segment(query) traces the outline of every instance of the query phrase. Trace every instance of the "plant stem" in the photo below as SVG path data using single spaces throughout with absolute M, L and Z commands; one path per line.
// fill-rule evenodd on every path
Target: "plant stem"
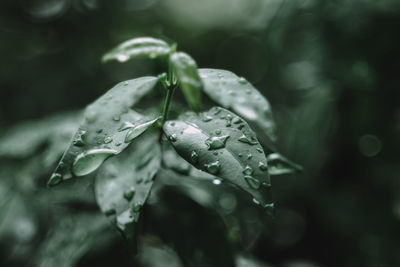
M 173 86 L 169 86 L 171 87 L 167 88 L 167 94 L 165 99 L 163 111 L 162 116 L 162 124 L 164 124 L 167 119 L 170 105 L 173 93 L 175 88 Z
M 168 114 L 170 106 L 170 105 L 175 88 L 175 85 L 171 84 L 166 88 L 167 92 L 167 93 L 164 104 L 162 115 L 162 121 L 159 138 L 159 143 L 161 143 L 162 139 L 163 132 L 162 125 L 166 122 L 168 118 Z

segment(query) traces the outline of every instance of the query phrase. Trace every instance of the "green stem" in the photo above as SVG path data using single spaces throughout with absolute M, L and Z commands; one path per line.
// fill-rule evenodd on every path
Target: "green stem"
M 166 122 L 168 115 L 170 105 L 173 93 L 175 88 L 171 86 L 172 87 L 167 88 L 167 94 L 165 99 L 163 111 L 162 116 L 162 124 L 164 124 Z
M 161 143 L 162 139 L 163 131 L 162 127 L 167 120 L 168 118 L 168 114 L 170 106 L 170 105 L 175 88 L 175 86 L 171 84 L 165 89 L 167 90 L 167 94 L 165 100 L 162 115 L 162 121 L 159 138 L 159 143 Z

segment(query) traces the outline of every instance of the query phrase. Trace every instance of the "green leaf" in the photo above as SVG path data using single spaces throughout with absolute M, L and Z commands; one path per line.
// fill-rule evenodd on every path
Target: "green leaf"
M 43 154 L 43 162 L 45 165 L 49 165 L 53 164 L 55 160 L 58 160 L 63 151 L 70 141 L 70 138 L 78 126 L 77 120 L 78 114 L 74 112 L 53 115 L 42 119 L 20 123 L 10 128 L 1 135 L 0 142 L 0 157 L 9 158 L 22 158 L 31 157 L 34 153 L 38 153 L 41 148 L 45 147 Z
M 181 115 L 176 121 L 168 121 L 164 126 L 164 131 L 171 143 L 179 154 L 194 166 L 199 169 L 226 180 L 236 185 L 251 194 L 254 198 L 254 203 L 259 203 L 269 210 L 272 210 L 272 206 L 270 192 L 271 185 L 268 173 L 267 162 L 264 152 L 254 133 L 243 119 L 231 112 L 222 108 L 215 107 L 204 113 L 199 116 L 193 113 L 188 113 Z
M 131 39 L 122 43 L 104 55 L 102 59 L 103 62 L 107 62 L 111 60 L 116 60 L 120 62 L 124 62 L 132 58 L 141 57 L 145 56 L 152 59 L 168 55 L 170 53 L 171 49 L 167 43 L 161 40 L 148 37 L 137 38 Z
M 268 165 L 268 171 L 270 175 L 278 175 L 295 173 L 302 172 L 303 170 L 302 166 L 299 165 L 289 160 L 283 156 L 277 153 L 272 153 L 267 156 Z
M 44 267 L 54 266 L 63 267 L 70 267 L 77 266 L 78 262 L 92 250 L 101 244 L 108 245 L 115 239 L 112 231 L 108 231 L 110 227 L 109 226 L 107 220 L 100 215 L 84 214 L 68 214 L 68 216 L 62 217 L 51 231 L 48 232 L 37 253 L 35 253 L 35 258 L 33 266 Z
M 261 128 L 268 136 L 272 140 L 276 140 L 276 127 L 273 118 L 270 105 L 266 98 L 250 83 L 244 77 L 239 77 L 233 73 L 225 70 L 211 69 L 198 69 L 199 73 L 204 85 L 204 92 L 213 100 L 220 105 L 233 111 L 247 120 L 253 122 Z
M 174 73 L 180 82 L 180 86 L 187 102 L 193 111 L 199 112 L 201 105 L 201 94 L 203 85 L 198 72 L 196 62 L 187 54 L 182 52 L 178 52 L 171 55 L 170 60 Z
M 55 185 L 74 176 L 81 176 L 89 174 L 98 168 L 104 160 L 111 156 L 118 154 L 126 148 L 131 140 L 141 134 L 155 122 L 158 118 L 147 118 L 131 109 L 129 109 L 156 86 L 157 78 L 153 77 L 145 77 L 123 82 L 118 84 L 97 100 L 86 108 L 84 119 L 74 137 L 70 146 L 64 154 L 59 164 L 48 183 L 50 185 Z
M 117 158 L 111 159 L 104 164 L 99 171 L 96 177 L 95 189 L 96 199 L 99 206 L 103 213 L 107 215 L 112 220 L 127 239 L 130 244 L 134 244 L 135 225 L 139 218 L 140 210 L 149 196 L 153 183 L 153 179 L 159 168 L 161 163 L 161 151 L 157 141 L 157 135 L 148 133 L 139 138 L 123 153 Z

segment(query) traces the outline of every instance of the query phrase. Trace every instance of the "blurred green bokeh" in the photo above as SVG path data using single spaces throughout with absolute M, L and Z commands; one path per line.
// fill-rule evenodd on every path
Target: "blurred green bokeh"
M 348 266 L 400 266 L 400 160 L 400 0 L 188 0 L 1 0 L 0 7 L 0 141 L 0 203 L 0 266 L 112 266 L 131 266 L 133 260 L 144 266 L 182 266 L 239 266 L 281 266 L 285 267 Z M 303 166 L 305 171 L 301 174 L 272 177 L 277 214 L 273 220 L 259 215 L 257 209 L 239 203 L 241 199 L 229 190 L 218 199 L 223 211 L 238 208 L 242 221 L 236 221 L 235 215 L 221 221 L 216 211 L 189 199 L 181 190 L 174 189 L 157 192 L 144 213 L 141 257 L 132 260 L 119 236 L 113 232 L 94 204 L 89 177 L 59 188 L 46 189 L 45 183 L 74 130 L 76 113 L 119 81 L 160 72 L 157 65 L 145 59 L 123 64 L 100 64 L 102 55 L 120 42 L 139 36 L 151 36 L 177 43 L 181 50 L 191 54 L 201 68 L 214 68 L 230 70 L 252 82 L 270 101 L 278 128 L 278 140 L 275 145 L 282 153 Z M 236 226 L 244 224 L 246 232 L 238 235 Z M 90 235 L 90 231 L 101 231 L 101 236 Z M 177 181 L 161 181 L 171 186 Z M 244 253 L 235 256 L 237 249 Z

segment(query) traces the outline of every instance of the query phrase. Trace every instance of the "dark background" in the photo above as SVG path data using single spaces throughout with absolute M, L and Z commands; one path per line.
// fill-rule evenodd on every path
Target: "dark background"
M 256 235 L 257 240 L 241 247 L 249 254 L 272 265 L 296 267 L 311 266 L 400 266 L 400 92 L 400 2 L 396 0 L 252 0 L 125 0 L 107 1 L 83 0 L 2 0 L 0 6 L 0 135 L 19 123 L 44 118 L 52 114 L 81 109 L 119 81 L 155 73 L 156 66 L 147 60 L 119 64 L 115 63 L 101 64 L 101 55 L 120 42 L 134 37 L 151 36 L 177 42 L 179 49 L 192 55 L 200 67 L 227 69 L 247 78 L 270 100 L 278 128 L 278 140 L 276 146 L 282 153 L 303 166 L 305 171 L 301 174 L 272 177 L 276 210 L 276 220 L 265 219 L 268 230 Z M 29 266 L 38 252 L 31 247 L 38 247 L 47 232 L 46 217 L 37 218 L 33 215 L 34 238 L 22 241 L 9 234 L 0 235 L 0 263 L 4 258 L 5 266 Z M 164 229 L 170 233 L 162 237 L 164 243 L 179 247 L 180 241 L 172 236 L 187 238 L 197 230 L 173 220 L 167 221 L 156 229 Z M 107 259 L 112 263 L 124 257 L 118 254 L 122 245 L 118 243 L 102 250 L 108 257 L 94 256 L 81 260 L 80 266 L 101 265 Z M 172 193 L 165 193 L 173 208 L 183 203 L 180 212 L 189 214 L 194 208 Z M 210 235 L 203 245 L 211 249 L 218 244 L 218 236 Z M 19 168 L 30 161 L 27 159 L 1 165 L 11 168 Z M 2 180 L 18 181 L 18 175 L 4 177 L 4 166 Z M 35 198 L 27 199 L 22 200 L 29 209 Z M 154 236 L 159 235 L 158 230 L 147 230 Z M 188 232 L 184 236 L 180 235 L 180 228 Z M 158 218 L 149 210 L 149 217 Z M 220 220 L 212 215 L 210 220 Z M 208 254 L 213 259 L 219 256 Z M 3 212 L 0 216 L 9 216 Z

